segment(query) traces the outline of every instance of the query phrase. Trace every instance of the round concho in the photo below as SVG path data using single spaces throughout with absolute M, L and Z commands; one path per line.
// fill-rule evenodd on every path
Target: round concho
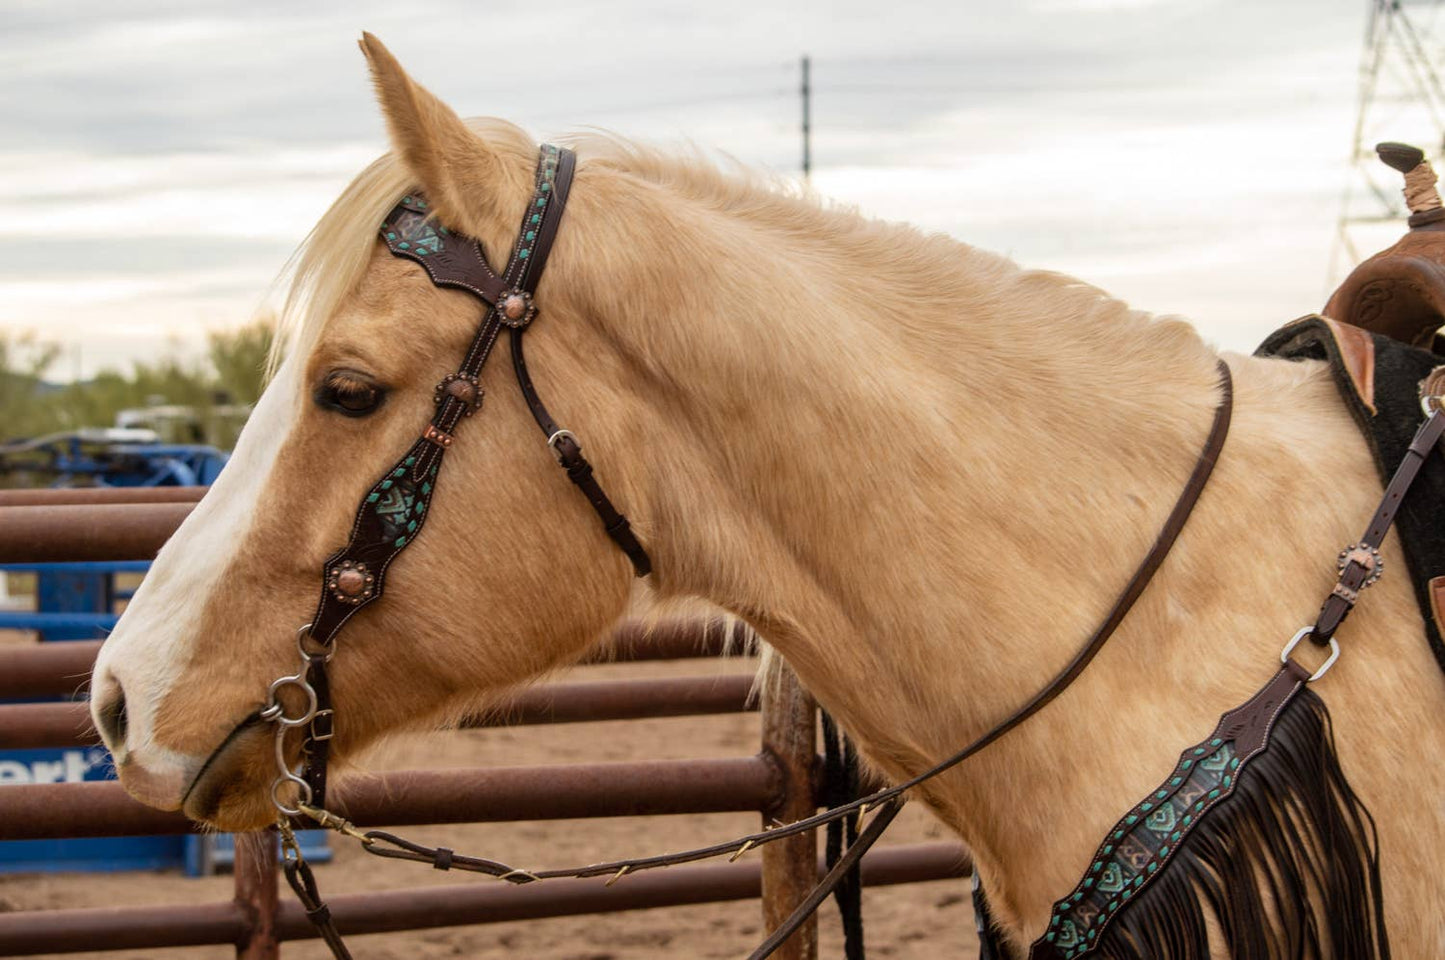
M 328 570 L 327 585 L 336 599 L 343 603 L 358 605 L 373 595 L 375 588 L 375 578 L 365 563 L 347 560 Z
M 1361 584 L 1361 588 L 1371 586 L 1381 578 L 1384 566 L 1383 559 L 1378 549 L 1364 544 L 1353 544 L 1339 554 L 1337 561 L 1337 569 L 1341 574 L 1353 560 L 1366 570 L 1366 577 Z
M 439 406 L 448 397 L 452 397 L 464 403 L 464 416 L 470 416 L 483 406 L 484 392 L 477 377 L 459 373 L 455 373 L 447 376 L 434 387 L 434 404 Z
M 537 311 L 531 296 L 527 292 L 513 288 L 503 292 L 497 299 L 496 309 L 499 318 L 503 324 L 513 328 L 523 328 L 531 322 Z

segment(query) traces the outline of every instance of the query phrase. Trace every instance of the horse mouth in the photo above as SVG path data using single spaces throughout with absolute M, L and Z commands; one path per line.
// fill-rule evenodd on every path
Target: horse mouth
M 190 820 L 222 827 L 235 827 L 230 822 L 242 817 L 245 826 L 264 825 L 268 820 L 265 811 L 269 806 L 268 802 L 264 804 L 258 823 L 254 814 L 258 759 L 265 757 L 264 747 L 274 733 L 261 720 L 258 712 L 253 712 L 239 723 L 216 748 L 198 770 L 182 798 L 181 809 Z M 243 810 L 227 809 L 238 806 L 248 808 Z

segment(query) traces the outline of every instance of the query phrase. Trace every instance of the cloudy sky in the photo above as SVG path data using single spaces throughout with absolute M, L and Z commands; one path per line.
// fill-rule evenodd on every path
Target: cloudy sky
M 171 350 L 198 349 L 206 331 L 242 323 L 257 310 L 284 259 L 350 177 L 386 146 L 355 40 L 364 28 L 378 34 L 418 78 L 467 115 L 505 115 L 541 136 L 592 125 L 656 142 L 691 142 L 781 172 L 798 167 L 798 55 L 813 56 L 815 185 L 821 192 L 884 218 L 909 220 L 1036 265 L 1071 272 L 1152 311 L 1185 314 L 1223 347 L 1247 350 L 1277 324 L 1320 306 L 1328 289 L 1332 237 L 1347 181 L 1367 0 L 961 0 L 858 2 L 595 0 L 306 3 L 0 0 L 0 329 L 36 332 L 70 351 L 51 373 L 59 379 Z M 1382 135 L 1434 146 L 1438 135 L 1395 107 L 1375 114 Z M 1416 19 L 1428 33 L 1431 13 L 1419 4 Z

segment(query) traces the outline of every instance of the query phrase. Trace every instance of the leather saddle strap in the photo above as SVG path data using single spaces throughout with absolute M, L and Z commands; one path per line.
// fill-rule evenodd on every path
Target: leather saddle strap
M 1429 454 L 1445 433 L 1445 411 L 1436 410 L 1422 424 L 1386 489 L 1379 507 L 1358 543 L 1347 550 L 1338 582 L 1323 604 L 1311 637 L 1319 645 L 1327 644 L 1353 608 L 1359 597 L 1359 591 L 1378 579 L 1380 562 L 1378 551 L 1393 521 L 1395 515 Z

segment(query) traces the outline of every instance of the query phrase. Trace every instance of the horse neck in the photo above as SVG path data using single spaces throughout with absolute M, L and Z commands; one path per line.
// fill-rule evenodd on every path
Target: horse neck
M 1133 314 L 1091 288 L 946 241 L 812 210 L 820 229 L 743 228 L 744 250 L 703 234 L 684 235 L 677 249 L 708 251 L 707 264 L 678 264 L 670 292 L 625 292 L 647 304 L 603 323 L 593 350 L 610 351 L 628 378 L 631 408 L 642 412 L 609 442 L 637 451 L 611 466 L 655 561 L 658 595 L 699 595 L 742 616 L 779 650 L 817 697 L 862 744 L 866 756 L 895 778 L 919 772 L 992 724 L 1040 687 L 1076 650 L 1143 558 L 1197 458 L 1218 398 L 1215 357 L 1186 325 Z M 992 838 L 963 808 L 986 797 L 944 785 L 928 796 L 985 857 Z M 743 261 L 748 272 L 710 267 Z

